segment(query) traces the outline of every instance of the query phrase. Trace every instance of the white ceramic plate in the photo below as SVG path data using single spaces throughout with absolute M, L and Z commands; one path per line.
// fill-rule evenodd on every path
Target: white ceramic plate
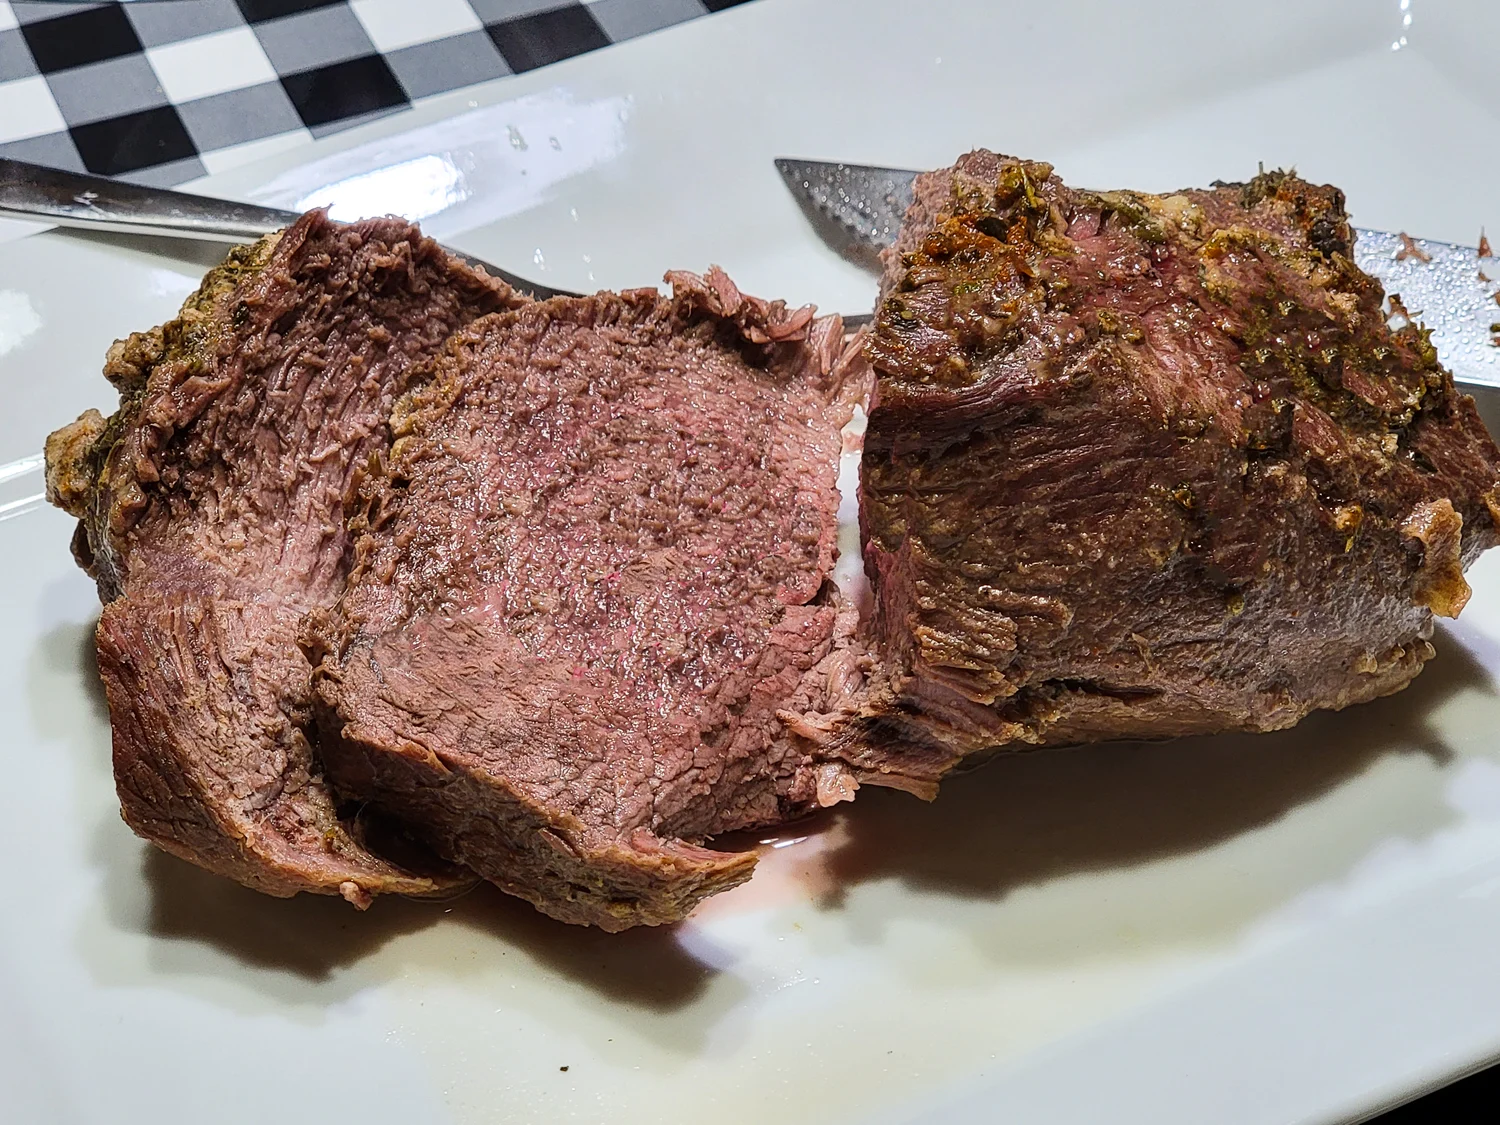
M 11 863 L 0 918 L 0 1118 L 7 1122 L 532 1121 L 808 1122 L 1013 1121 L 1249 1124 L 1353 1120 L 1500 1054 L 1500 697 L 1500 554 L 1475 568 L 1473 601 L 1418 684 L 1402 695 L 1281 734 L 1019 756 L 950 782 L 936 805 L 874 790 L 843 813 L 776 840 L 751 885 L 715 900 L 678 931 L 604 935 L 558 926 L 494 892 L 439 907 L 384 900 L 364 916 L 334 901 L 265 899 L 148 849 L 119 823 L 108 765 L 109 731 L 90 656 L 95 593 L 67 556 L 70 520 L 35 503 L 40 475 L 25 463 L 0 482 L 0 847 Z M 867 308 L 874 283 L 815 242 L 769 164 L 782 153 L 931 167 L 978 143 L 1052 161 L 1071 181 L 1162 189 L 1251 174 L 1260 160 L 1343 185 L 1361 224 L 1471 243 L 1495 211 L 1500 149 L 1490 47 L 1500 39 L 1500 10 L 1484 0 L 1014 3 L 764 2 L 463 95 L 207 182 L 205 190 L 420 213 L 439 236 L 557 285 L 649 284 L 667 268 L 723 263 L 752 292 Z M 36 453 L 47 430 L 111 398 L 97 369 L 111 339 L 169 317 L 209 259 L 53 233 L 0 244 L 0 464 Z

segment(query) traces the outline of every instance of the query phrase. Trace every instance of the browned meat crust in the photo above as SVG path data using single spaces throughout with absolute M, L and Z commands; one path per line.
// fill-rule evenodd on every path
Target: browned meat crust
M 1167 196 L 1069 189 L 1047 166 L 979 151 L 919 180 L 916 200 L 888 266 L 870 354 L 879 382 L 864 453 L 862 512 L 877 609 L 870 636 L 880 667 L 858 734 L 912 777 L 932 782 L 957 763 L 990 747 L 1287 727 L 1315 708 L 1340 708 L 1403 688 L 1431 655 L 1432 614 L 1457 615 L 1468 595 L 1461 569 L 1497 541 L 1494 502 L 1500 454 L 1419 326 L 1388 327 L 1379 283 L 1354 267 L 1342 193 L 1282 173 Z

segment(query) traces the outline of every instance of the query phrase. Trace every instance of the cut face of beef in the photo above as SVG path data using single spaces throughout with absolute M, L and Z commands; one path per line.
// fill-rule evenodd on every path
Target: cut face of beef
M 107 421 L 94 411 L 51 437 L 47 447 L 49 496 L 81 520 L 74 553 L 96 579 L 106 605 L 98 627 L 98 656 L 112 721 L 116 780 L 125 819 L 138 833 L 177 855 L 270 894 L 340 893 L 362 907 L 376 891 L 429 895 L 454 884 L 454 875 L 412 871 L 370 850 L 362 821 L 342 820 L 306 737 L 311 669 L 296 643 L 307 611 L 332 604 L 343 590 L 348 560 L 344 505 L 354 475 L 389 445 L 387 418 L 412 365 L 430 357 L 456 328 L 520 301 L 507 287 L 459 263 L 403 221 L 379 220 L 343 227 L 313 212 L 283 233 L 231 254 L 167 326 L 123 340 L 111 351 L 105 372 L 122 394 L 120 410 Z
M 850 773 L 819 748 L 831 719 L 861 686 L 860 659 L 849 646 L 856 615 L 829 580 L 835 559 L 839 431 L 864 393 L 861 365 L 844 360 L 841 323 L 744 297 L 716 270 L 705 278 L 673 273 L 674 297 L 647 290 L 541 302 L 489 317 L 456 334 L 425 380 L 396 406 L 392 455 L 362 485 L 354 575 L 339 608 L 312 631 L 327 766 L 339 787 L 409 824 L 436 850 L 562 920 L 614 929 L 680 920 L 700 898 L 748 878 L 755 857 L 697 846 L 713 833 L 783 821 L 853 794 Z
M 1433 615 L 1456 616 L 1468 595 L 1462 569 L 1495 543 L 1500 453 L 1417 325 L 1388 326 L 1379 283 L 1354 267 L 1342 193 L 1280 173 L 1170 196 L 1071 190 L 1043 165 L 978 151 L 922 179 L 887 272 L 869 355 L 879 378 L 863 459 L 862 517 L 876 609 L 870 632 L 878 663 L 861 727 L 871 753 L 886 752 L 902 771 L 929 783 L 967 756 L 1004 743 L 1043 744 L 1287 727 L 1315 708 L 1338 708 L 1402 689 L 1432 654 Z

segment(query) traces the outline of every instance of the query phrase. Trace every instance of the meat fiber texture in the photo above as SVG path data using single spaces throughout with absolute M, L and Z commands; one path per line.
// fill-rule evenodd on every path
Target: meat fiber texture
M 92 410 L 46 443 L 49 498 L 82 520 L 73 547 L 106 602 L 97 630 L 98 661 L 111 715 L 115 775 L 124 818 L 136 832 L 172 853 L 269 894 L 338 893 L 363 907 L 373 893 L 436 894 L 473 878 L 441 869 L 416 870 L 370 850 L 366 818 L 344 818 L 307 735 L 311 667 L 296 643 L 307 611 L 332 605 L 344 590 L 349 549 L 344 505 L 355 476 L 389 445 L 386 419 L 413 366 L 431 357 L 454 331 L 478 317 L 521 303 L 508 287 L 466 267 L 400 220 L 377 220 L 342 227 L 313 212 L 284 232 L 232 253 L 168 325 L 121 341 L 110 351 L 105 372 L 121 393 L 120 410 L 108 420 Z
M 338 893 L 363 908 L 375 894 L 442 895 L 473 880 L 464 864 L 557 917 L 614 928 L 678 920 L 703 896 L 748 878 L 755 857 L 697 846 L 718 831 L 777 822 L 853 795 L 858 780 L 828 746 L 863 681 L 854 611 L 833 584 L 840 429 L 868 392 L 868 369 L 838 320 L 743 296 L 722 273 L 672 275 L 672 299 L 650 290 L 531 304 L 394 219 L 342 226 L 315 212 L 215 269 L 173 322 L 116 344 L 105 367 L 122 400 L 110 420 L 92 411 L 48 439 L 48 495 L 81 520 L 73 549 L 101 590 L 98 660 L 110 704 L 117 786 L 126 822 L 168 851 L 269 894 Z
M 1169 195 L 1072 190 L 1047 165 L 977 151 L 918 181 L 915 200 L 885 272 L 869 357 L 879 378 L 862 460 L 862 524 L 876 608 L 867 633 L 876 661 L 851 760 L 870 753 L 928 787 L 955 765 L 991 748 L 1288 727 L 1316 708 L 1340 708 L 1402 689 L 1432 655 L 1433 616 L 1456 617 L 1470 594 L 1462 570 L 1496 542 L 1500 453 L 1419 326 L 1387 315 L 1379 282 L 1356 269 L 1342 193 L 1281 173 Z
M 459 332 L 393 414 L 394 447 L 360 485 L 353 572 L 342 602 L 310 629 L 310 644 L 323 655 L 316 676 L 325 763 L 338 788 L 408 823 L 433 849 L 562 920 L 614 929 L 679 920 L 703 897 L 749 878 L 755 853 L 711 851 L 698 843 L 720 832 L 782 822 L 852 795 L 857 780 L 825 744 L 862 685 L 861 656 L 852 645 L 858 614 L 833 584 L 841 429 L 868 391 L 857 348 L 845 351 L 841 321 L 742 296 L 720 271 L 670 275 L 672 298 L 651 289 L 544 301 L 486 318 Z

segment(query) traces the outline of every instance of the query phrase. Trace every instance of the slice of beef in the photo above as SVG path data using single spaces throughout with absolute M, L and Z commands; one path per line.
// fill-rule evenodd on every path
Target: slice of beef
M 1388 326 L 1380 283 L 1356 269 L 1342 193 L 1281 173 L 1169 195 L 1071 190 L 1044 165 L 979 151 L 921 179 L 896 252 L 889 257 L 870 355 L 879 380 L 863 458 L 862 519 L 877 608 L 870 632 L 879 665 L 860 726 L 872 754 L 927 785 L 970 755 L 1003 744 L 1044 744 L 1288 727 L 1315 708 L 1340 708 L 1402 689 L 1432 654 L 1433 615 L 1456 616 L 1469 595 L 1462 569 L 1495 543 L 1500 453 L 1418 325 Z
M 848 645 L 857 616 L 830 580 L 835 557 L 839 432 L 865 391 L 856 354 L 843 356 L 841 322 L 743 297 L 720 271 L 671 275 L 673 298 L 649 289 L 541 302 L 481 320 L 455 336 L 427 379 L 397 405 L 392 456 L 364 482 L 354 574 L 338 609 L 312 631 L 327 766 L 338 787 L 412 826 L 433 848 L 560 920 L 615 929 L 680 920 L 699 899 L 749 878 L 755 855 L 708 850 L 698 844 L 713 833 L 783 821 L 852 795 L 855 779 L 821 747 L 835 716 L 860 687 L 859 654 Z
M 455 329 L 485 314 L 520 303 L 510 289 L 455 260 L 405 222 L 381 219 L 343 227 L 314 212 L 284 232 L 232 253 L 168 325 L 118 343 L 104 371 L 121 392 L 120 410 L 107 421 L 94 411 L 51 437 L 46 448 L 51 499 L 81 519 L 74 550 L 107 603 L 97 630 L 98 656 L 111 714 L 116 777 L 124 818 L 138 833 L 175 854 L 269 894 L 340 893 L 362 907 L 375 892 L 434 893 L 454 883 L 454 874 L 413 871 L 369 850 L 363 821 L 343 821 L 306 736 L 310 667 L 296 644 L 303 614 L 338 598 L 348 571 L 344 503 L 355 474 L 388 446 L 388 413 L 412 366 L 431 356 Z

